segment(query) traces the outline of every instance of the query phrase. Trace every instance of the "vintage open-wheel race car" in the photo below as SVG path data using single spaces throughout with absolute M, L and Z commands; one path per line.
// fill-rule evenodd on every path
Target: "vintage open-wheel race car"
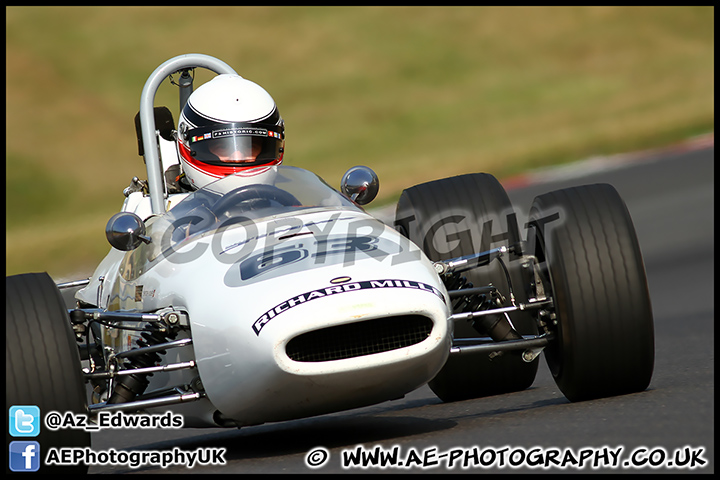
M 168 109 L 154 106 L 155 92 L 167 77 L 203 67 L 217 73 L 236 73 L 226 63 L 207 55 L 189 54 L 170 59 L 153 71 L 142 92 L 137 132 L 148 180 L 132 179 L 121 212 L 111 218 L 105 229 L 112 248 L 90 278 L 57 284 L 44 272 L 6 277 L 6 405 L 37 405 L 43 414 L 51 411 L 83 413 L 90 419 L 104 411 L 143 412 L 174 411 L 183 417 L 185 427 L 241 427 L 329 413 L 399 398 L 426 383 L 445 402 L 522 390 L 533 384 L 541 351 L 560 390 L 571 402 L 635 392 L 648 388 L 654 365 L 653 319 L 641 253 L 628 210 L 613 186 L 600 183 L 555 191 L 536 197 L 526 222 L 520 222 L 502 185 L 491 174 L 479 173 L 445 178 L 406 188 L 399 199 L 394 222 L 389 226 L 363 209 L 377 195 L 378 177 L 364 165 L 347 171 L 338 192 L 312 172 L 285 164 L 274 167 L 272 180 L 258 185 L 233 174 L 195 191 L 171 192 L 164 173 L 179 162 L 174 144 L 175 124 Z M 47 449 L 91 445 L 88 431 L 43 429 L 38 440 Z M 60 292 L 74 293 L 73 305 L 67 305 Z M 181 104 L 193 88 L 180 87 Z

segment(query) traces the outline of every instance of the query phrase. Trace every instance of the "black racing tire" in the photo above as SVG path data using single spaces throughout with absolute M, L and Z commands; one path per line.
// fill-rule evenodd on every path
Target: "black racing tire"
M 509 245 L 519 239 L 505 233 L 517 231 L 507 225 L 514 217 L 514 210 L 505 190 L 493 175 L 482 173 L 475 173 L 446 178 L 414 186 L 403 191 L 397 205 L 395 224 L 398 230 L 421 248 L 431 261 L 445 260 Z M 538 361 L 524 362 L 520 352 L 505 352 L 501 355 L 492 357 L 487 354 L 464 353 L 460 356 L 450 356 L 442 369 L 428 384 L 433 392 L 445 402 L 455 401 L 523 390 L 531 386 L 536 376 Z M 489 265 L 462 273 L 475 288 L 492 283 L 508 298 L 507 277 L 496 260 Z M 511 314 L 511 321 L 521 335 L 537 335 L 535 320 L 528 313 L 518 311 Z M 524 288 L 518 288 L 521 284 L 518 262 L 506 259 L 517 299 L 523 300 Z M 453 338 L 476 338 L 481 336 L 468 322 L 455 322 Z
M 613 186 L 605 184 L 594 184 L 555 191 L 536 197 L 529 212 L 530 229 L 528 244 L 535 252 L 544 275 L 549 282 L 554 302 L 555 324 L 550 326 L 556 337 L 544 350 L 544 355 L 557 386 L 570 401 L 579 401 L 643 391 L 649 386 L 654 368 L 654 331 L 652 309 L 641 251 L 632 221 L 626 205 Z
M 80 355 L 65 304 L 58 288 L 47 273 L 30 273 L 6 277 L 6 414 L 11 406 L 33 405 L 39 407 L 41 419 L 51 411 L 88 415 L 87 399 L 81 367 Z M 11 437 L 8 429 L 6 434 L 9 441 L 38 441 L 41 451 L 40 473 L 64 472 L 73 473 L 87 473 L 87 466 L 63 467 L 44 464 L 44 459 L 50 448 L 90 447 L 90 433 L 77 429 L 49 430 L 40 420 L 40 434 L 35 437 Z

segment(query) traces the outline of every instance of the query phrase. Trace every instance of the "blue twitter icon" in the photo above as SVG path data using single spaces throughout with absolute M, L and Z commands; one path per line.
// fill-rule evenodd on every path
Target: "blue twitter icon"
M 12 406 L 9 411 L 9 432 L 12 437 L 36 437 L 40 432 L 40 411 L 39 407 L 30 405 Z

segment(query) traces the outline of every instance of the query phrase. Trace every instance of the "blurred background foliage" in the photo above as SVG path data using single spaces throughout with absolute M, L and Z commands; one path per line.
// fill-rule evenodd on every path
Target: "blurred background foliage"
M 184 53 L 206 53 L 227 62 L 242 76 L 261 84 L 273 95 L 285 120 L 287 135 L 285 163 L 313 170 L 337 188 L 341 175 L 353 165 L 366 164 L 378 172 L 382 186 L 377 205 L 394 203 L 402 189 L 423 181 L 480 170 L 502 179 L 532 168 L 667 144 L 714 130 L 714 7 L 6 7 L 6 274 L 44 270 L 57 279 L 89 274 L 110 248 L 104 237 L 105 222 L 123 204 L 122 190 L 134 175 L 145 178 L 144 162 L 138 155 L 133 120 L 145 80 L 165 60 Z M 165 81 L 155 103 L 170 107 L 177 119 L 177 88 Z M 196 86 L 211 78 L 209 72 L 196 72 Z

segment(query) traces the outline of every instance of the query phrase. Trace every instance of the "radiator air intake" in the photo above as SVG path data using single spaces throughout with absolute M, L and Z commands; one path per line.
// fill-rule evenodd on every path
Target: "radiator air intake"
M 290 359 L 299 362 L 323 362 L 357 357 L 399 349 L 419 343 L 428 338 L 434 325 L 430 318 L 420 315 L 404 315 L 400 316 L 386 317 L 329 327 L 304 333 L 290 340 L 286 347 L 286 352 Z

